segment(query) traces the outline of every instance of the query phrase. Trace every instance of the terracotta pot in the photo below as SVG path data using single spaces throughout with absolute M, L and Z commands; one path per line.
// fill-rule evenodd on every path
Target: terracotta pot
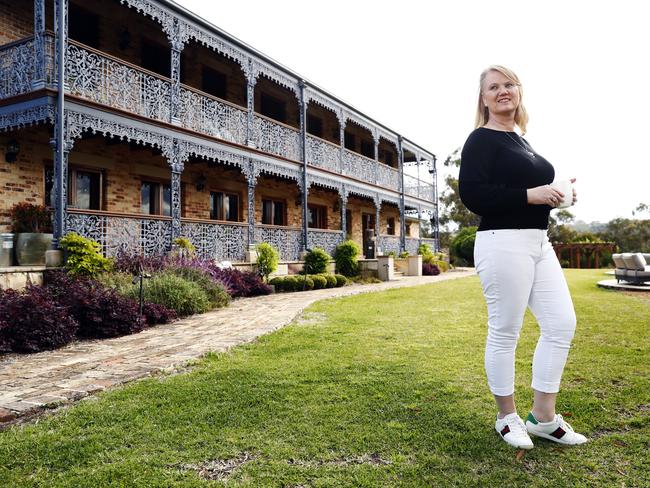
M 37 265 L 45 265 L 45 252 L 50 249 L 52 244 L 53 234 L 37 233 L 18 233 L 15 248 L 16 260 L 20 266 Z

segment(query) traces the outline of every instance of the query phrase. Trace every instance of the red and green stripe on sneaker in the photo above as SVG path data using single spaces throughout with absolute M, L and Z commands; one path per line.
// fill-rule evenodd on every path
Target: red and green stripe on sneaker
M 535 417 L 531 411 L 526 420 L 526 428 L 529 434 L 549 440 L 564 445 L 579 445 L 587 442 L 587 438 L 583 435 L 575 432 L 571 426 L 563 419 L 562 415 L 556 414 L 553 420 L 549 422 L 539 422 Z

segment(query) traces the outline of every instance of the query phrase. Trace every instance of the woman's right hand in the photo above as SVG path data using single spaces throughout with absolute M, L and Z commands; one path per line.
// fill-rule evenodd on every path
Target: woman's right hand
M 555 208 L 562 201 L 564 194 L 548 185 L 544 185 L 527 189 L 527 200 L 529 204 L 538 205 L 548 205 Z

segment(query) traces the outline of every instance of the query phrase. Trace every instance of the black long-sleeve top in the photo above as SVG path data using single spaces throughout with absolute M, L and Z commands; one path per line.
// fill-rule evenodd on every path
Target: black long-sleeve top
M 481 216 L 479 230 L 536 228 L 547 229 L 551 207 L 547 205 L 532 205 L 527 203 L 527 189 L 551 183 L 555 174 L 553 166 L 530 147 L 526 141 L 514 132 L 506 132 L 481 127 L 474 130 L 468 138 L 461 153 L 461 162 L 459 178 L 459 192 L 461 200 L 469 210 Z M 529 154 L 528 150 L 533 151 L 534 157 Z

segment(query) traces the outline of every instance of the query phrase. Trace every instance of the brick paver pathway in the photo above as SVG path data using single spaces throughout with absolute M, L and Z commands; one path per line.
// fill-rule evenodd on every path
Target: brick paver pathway
M 41 411 L 43 407 L 70 402 L 115 385 L 163 371 L 170 371 L 210 351 L 224 351 L 236 345 L 252 341 L 257 337 L 289 324 L 308 305 L 322 299 L 425 284 L 473 275 L 475 270 L 467 269 L 445 273 L 438 276 L 406 277 L 389 282 L 295 293 L 283 293 L 260 297 L 237 299 L 228 307 L 152 328 L 137 334 L 104 340 L 77 342 L 57 350 L 27 355 L 8 355 L 0 360 L 0 425 Z

